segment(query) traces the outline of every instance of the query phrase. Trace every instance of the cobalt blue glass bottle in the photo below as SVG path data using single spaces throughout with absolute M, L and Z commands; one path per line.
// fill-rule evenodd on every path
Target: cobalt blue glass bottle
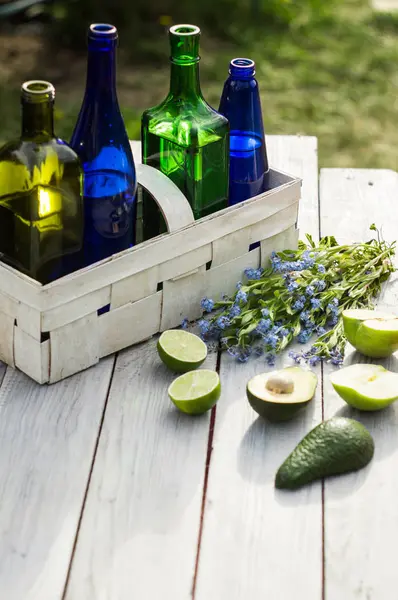
M 257 195 L 269 189 L 269 169 L 265 141 L 258 84 L 255 78 L 255 62 L 246 58 L 235 58 L 230 62 L 229 76 L 224 85 L 219 110 L 230 122 L 230 164 L 229 187 L 229 205 L 235 204 Z
M 83 267 L 131 247 L 135 241 L 136 195 L 137 186 L 134 162 L 128 137 L 118 103 L 116 88 L 116 50 L 118 37 L 117 30 L 114 26 L 106 24 L 91 24 L 88 33 L 88 59 L 86 89 L 84 99 L 71 141 L 71 146 L 79 156 L 83 165 L 84 179 L 85 230 L 82 262 Z

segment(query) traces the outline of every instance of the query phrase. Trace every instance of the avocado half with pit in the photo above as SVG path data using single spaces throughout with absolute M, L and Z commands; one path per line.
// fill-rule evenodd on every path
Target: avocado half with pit
M 299 367 L 289 367 L 287 368 L 257 375 L 248 382 L 246 390 L 248 400 L 252 408 L 262 417 L 274 422 L 289 420 L 293 417 L 304 407 L 310 402 L 314 395 L 317 384 L 317 377 L 315 373 L 309 370 L 305 370 Z
M 381 358 L 388 357 L 398 349 L 398 318 L 394 315 L 382 311 L 363 309 L 344 310 L 342 314 L 343 318 L 344 332 L 348 341 L 353 345 L 355 349 L 366 356 L 374 358 Z
M 355 364 L 331 373 L 330 380 L 335 390 L 346 403 L 360 410 L 367 411 L 376 411 L 387 407 L 398 399 L 398 374 L 387 370 L 382 365 L 366 364 Z

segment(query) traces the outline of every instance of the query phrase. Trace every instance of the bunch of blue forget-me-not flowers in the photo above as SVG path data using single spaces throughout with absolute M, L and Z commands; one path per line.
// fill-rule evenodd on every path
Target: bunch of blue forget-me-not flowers
M 203 297 L 201 304 L 203 311 L 211 314 L 198 322 L 201 337 L 206 341 L 219 340 L 221 347 L 240 362 L 246 362 L 250 356 L 264 356 L 267 363 L 273 366 L 277 354 L 284 350 L 293 340 L 305 345 L 313 339 L 312 346 L 301 351 L 293 350 L 288 353 L 296 363 L 305 362 L 314 367 L 322 358 L 336 365 L 341 365 L 344 357 L 345 339 L 342 320 L 342 310 L 356 308 L 372 308 L 382 284 L 394 270 L 392 259 L 395 253 L 395 243 L 388 244 L 382 240 L 376 227 L 372 225 L 370 229 L 377 232 L 377 237 L 367 242 L 340 246 L 332 236 L 323 237 L 317 245 L 308 234 L 305 242 L 299 242 L 298 250 L 287 250 L 272 254 L 268 268 L 245 269 L 245 283 L 238 281 L 237 290 L 232 297 L 224 296 L 218 301 Z

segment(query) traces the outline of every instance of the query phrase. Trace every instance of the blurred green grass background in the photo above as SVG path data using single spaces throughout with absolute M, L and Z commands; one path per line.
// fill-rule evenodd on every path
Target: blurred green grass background
M 34 77 L 48 79 L 56 85 L 56 134 L 68 140 L 71 134 L 84 91 L 85 69 L 85 30 L 89 22 L 109 21 L 117 25 L 120 32 L 118 75 L 119 98 L 130 138 L 139 139 L 140 115 L 145 108 L 160 101 L 167 93 L 169 77 L 167 28 L 170 24 L 189 21 L 202 27 L 201 62 L 202 91 L 209 103 L 217 108 L 223 83 L 227 75 L 229 59 L 243 55 L 254 59 L 261 92 L 265 128 L 268 134 L 297 134 L 318 136 L 320 166 L 398 169 L 397 161 L 398 153 L 398 16 L 373 12 L 367 0 L 303 0 L 299 3 L 290 0 L 229 0 L 180 3 L 172 0 L 150 3 L 139 0 L 135 8 L 124 0 L 115 0 L 99 9 L 93 0 L 72 1 L 51 4 L 51 20 L 39 26 L 22 24 L 1 30 L 0 104 L 2 111 L 0 138 L 6 140 L 19 133 L 19 86 L 22 80 Z

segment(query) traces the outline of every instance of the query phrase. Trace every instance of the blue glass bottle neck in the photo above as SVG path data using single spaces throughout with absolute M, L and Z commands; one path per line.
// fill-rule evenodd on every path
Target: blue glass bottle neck
M 110 97 L 116 100 L 116 40 L 100 42 L 93 40 L 89 40 L 88 51 L 88 59 L 86 89 L 86 94 L 100 94 L 109 99 Z

